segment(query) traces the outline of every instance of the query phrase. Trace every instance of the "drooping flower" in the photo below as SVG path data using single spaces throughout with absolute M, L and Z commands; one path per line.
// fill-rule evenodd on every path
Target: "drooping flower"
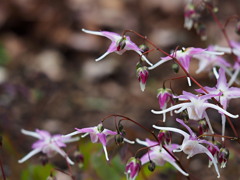
M 128 161 L 126 165 L 125 172 L 127 176 L 127 179 L 130 180 L 135 180 L 135 179 L 137 176 L 140 170 L 141 166 L 141 162 L 138 158 L 132 157 L 128 160 Z
M 193 26 L 196 21 L 197 21 L 200 16 L 200 15 L 196 10 L 194 4 L 191 2 L 190 2 L 186 4 L 184 11 L 184 28 L 187 28 L 185 29 L 190 30 Z
M 190 175 L 183 170 L 182 170 L 176 162 L 174 158 L 163 148 L 160 146 L 158 142 L 152 141 L 148 139 L 145 140 L 147 141 L 142 141 L 138 139 L 136 139 L 136 142 L 142 145 L 149 147 L 149 148 L 148 152 L 141 157 L 141 164 L 143 165 L 149 162 L 153 162 L 154 163 L 158 166 L 162 166 L 167 162 L 168 162 L 172 165 L 180 172 L 185 176 L 186 176 Z M 170 152 L 171 152 L 179 147 L 179 145 L 175 144 L 171 144 L 165 146 L 169 151 Z
M 136 69 L 137 73 L 137 75 L 140 85 L 141 90 L 144 91 L 145 89 L 145 88 L 149 74 L 148 70 L 146 66 L 142 66 L 144 67 L 139 67 Z
M 222 108 L 214 104 L 209 103 L 207 100 L 211 99 L 212 97 L 216 97 L 221 95 L 221 93 L 217 94 L 197 95 L 195 95 L 191 93 L 183 91 L 183 95 L 177 96 L 174 97 L 177 98 L 181 101 L 185 101 L 184 102 L 173 106 L 161 111 L 158 111 L 152 110 L 152 113 L 157 114 L 163 114 L 172 111 L 173 109 L 175 113 L 179 113 L 185 110 L 186 109 L 188 113 L 189 119 L 196 120 L 200 120 L 205 118 L 212 133 L 214 133 L 208 117 L 206 111 L 207 108 L 210 108 L 215 109 L 224 114 L 225 114 L 230 117 L 234 118 L 238 118 L 238 115 L 233 115 L 228 112 Z
M 174 104 L 173 99 L 173 94 L 171 90 L 172 89 L 166 88 L 161 88 L 157 90 L 158 92 L 157 96 L 160 108 L 161 109 L 163 110 L 166 109 L 168 104 L 174 105 L 172 104 Z M 166 119 L 166 115 L 164 112 L 163 117 L 163 121 L 164 123 Z
M 62 149 L 64 147 L 66 147 L 66 143 L 74 142 L 79 140 L 79 138 L 64 137 L 61 135 L 60 134 L 54 135 L 53 136 L 48 132 L 44 130 L 40 130 L 36 129 L 35 132 L 29 131 L 22 129 L 21 132 L 26 135 L 28 135 L 34 137 L 38 139 L 32 146 L 32 148 L 33 150 L 17 162 L 22 163 L 38 153 L 41 152 L 47 155 L 49 158 L 53 156 L 57 153 L 58 153 L 66 159 L 69 164 L 73 165 L 74 163 Z
M 197 154 L 204 153 L 210 158 L 213 163 L 218 176 L 216 177 L 220 178 L 220 174 L 218 169 L 217 162 L 214 158 L 210 151 L 204 146 L 201 144 L 206 144 L 213 147 L 214 148 L 218 151 L 219 151 L 219 148 L 206 140 L 197 138 L 196 134 L 192 131 L 190 127 L 189 127 L 180 119 L 176 119 L 176 121 L 180 123 L 182 125 L 188 130 L 189 134 L 180 129 L 169 127 L 161 127 L 153 125 L 154 128 L 159 130 L 163 130 L 175 132 L 180 134 L 184 136 L 184 138 L 182 144 L 178 147 L 179 148 L 172 151 L 175 152 L 179 152 L 183 151 L 184 153 L 188 155 L 187 158 L 188 159 L 192 157 Z
M 234 87 L 229 87 L 229 85 L 226 78 L 224 69 L 220 68 L 219 71 L 219 75 L 217 81 L 216 87 L 211 88 L 209 87 L 204 87 L 209 93 L 210 94 L 215 94 L 222 93 L 221 96 L 216 97 L 219 101 L 223 107 L 224 110 L 226 110 L 228 106 L 230 100 L 236 98 L 240 98 L 240 88 Z M 225 127 L 226 119 L 224 113 L 222 115 L 222 135 L 226 134 L 225 133 Z M 201 89 L 197 89 L 196 91 L 202 93 L 206 93 Z M 221 114 L 221 111 L 220 112 Z
M 174 51 L 170 56 L 165 57 L 161 58 L 161 60 L 152 66 L 147 69 L 151 70 L 155 68 L 168 61 L 173 59 L 173 57 L 177 59 L 182 65 L 184 69 L 188 72 L 189 71 L 189 67 L 191 58 L 197 55 L 198 55 L 198 57 L 202 55 L 209 54 L 221 55 L 224 53 L 218 52 L 207 51 L 206 49 L 190 47 L 188 48 L 184 48 L 181 50 Z M 187 77 L 188 82 L 189 86 L 191 86 L 191 82 L 189 77 Z
M 106 129 L 103 127 L 102 123 L 101 123 L 96 126 L 87 128 L 83 128 L 81 129 L 75 128 L 77 131 L 74 132 L 64 136 L 64 137 L 73 136 L 82 133 L 86 133 L 80 137 L 82 137 L 82 138 L 88 135 L 90 135 L 91 141 L 92 143 L 96 143 L 100 141 L 101 145 L 102 144 L 105 155 L 107 160 L 109 160 L 107 151 L 106 147 L 107 143 L 107 141 L 106 137 L 109 135 L 116 135 L 117 133 L 117 132 Z
M 76 128 L 75 127 L 76 131 L 71 133 L 64 136 L 65 137 L 73 136 L 82 133 L 86 133 L 80 137 L 82 137 L 83 138 L 90 134 L 91 142 L 94 143 L 100 142 L 102 144 L 105 155 L 107 161 L 109 160 L 106 146 L 107 144 L 107 136 L 111 135 L 113 136 L 118 134 L 117 132 L 110 130 L 104 128 L 102 123 L 101 123 L 96 126 L 87 128 L 84 128 L 80 129 Z M 129 140 L 125 138 L 123 138 L 123 140 L 129 143 L 133 144 L 134 142 Z
M 197 74 L 203 71 L 209 71 L 215 67 L 217 66 L 222 68 L 226 70 L 227 70 L 228 67 L 231 67 L 231 63 L 230 65 L 222 56 L 217 55 L 213 53 L 204 53 L 206 54 L 202 54 L 198 55 L 199 54 L 194 55 L 194 58 L 198 60 L 199 60 L 198 70 L 197 68 L 196 72 Z M 210 46 L 206 49 L 209 51 L 214 52 L 215 50 L 214 46 Z
M 120 55 L 124 53 L 124 52 L 128 50 L 132 50 L 138 53 L 144 61 L 150 65 L 152 65 L 152 63 L 148 61 L 148 60 L 143 54 L 142 50 L 133 42 L 131 40 L 129 36 L 122 36 L 118 34 L 113 32 L 103 31 L 92 31 L 84 29 L 82 29 L 83 32 L 95 35 L 102 36 L 103 36 L 111 40 L 112 42 L 106 53 L 103 54 L 103 55 L 96 59 L 96 61 L 99 61 L 106 57 L 109 54 L 114 52 Z

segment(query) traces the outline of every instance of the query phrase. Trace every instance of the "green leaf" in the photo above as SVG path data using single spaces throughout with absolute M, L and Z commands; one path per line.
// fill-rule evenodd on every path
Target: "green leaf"
M 47 178 L 50 174 L 53 169 L 53 166 L 49 164 L 48 164 L 44 166 L 40 165 L 32 165 L 30 166 L 22 172 L 21 176 L 21 180 L 43 180 L 47 179 Z

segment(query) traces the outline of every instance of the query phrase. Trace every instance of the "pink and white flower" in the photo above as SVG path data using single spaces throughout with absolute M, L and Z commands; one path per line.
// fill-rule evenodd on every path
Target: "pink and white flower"
M 188 72 L 189 72 L 190 61 L 192 57 L 197 56 L 199 57 L 200 56 L 208 54 L 222 55 L 224 53 L 218 52 L 207 51 L 206 49 L 190 47 L 188 48 L 184 48 L 181 50 L 179 50 L 175 51 L 168 56 L 161 58 L 161 60 L 152 66 L 147 69 L 151 70 L 172 59 L 175 58 L 181 63 L 184 69 Z M 189 86 L 191 86 L 191 82 L 189 77 L 187 77 L 188 82 Z
M 147 81 L 149 74 L 149 73 L 146 66 L 142 66 L 144 67 L 138 67 L 136 71 L 137 71 L 137 75 L 140 85 L 141 90 L 144 91 L 146 86 Z
M 69 164 L 73 165 L 74 163 L 62 149 L 64 147 L 66 147 L 66 143 L 74 142 L 79 140 L 79 138 L 63 137 L 60 134 L 54 135 L 53 136 L 48 132 L 44 130 L 38 130 L 37 128 L 35 132 L 29 131 L 22 129 L 21 131 L 23 134 L 31 136 L 36 138 L 39 139 L 39 140 L 35 142 L 32 146 L 32 148 L 33 150 L 17 162 L 21 163 L 25 162 L 27 160 L 38 153 L 41 152 L 47 155 L 48 158 L 52 157 L 57 153 L 58 153 L 66 159 Z
M 179 119 L 175 120 L 180 123 L 182 125 L 188 130 L 189 134 L 180 129 L 169 127 L 161 127 L 154 125 L 153 126 L 155 129 L 162 130 L 170 131 L 178 133 L 184 136 L 184 138 L 182 144 L 178 147 L 179 148 L 172 151 L 175 152 L 179 152 L 183 151 L 184 153 L 188 155 L 187 158 L 188 159 L 192 157 L 197 154 L 205 153 L 211 160 L 214 165 L 216 171 L 218 176 L 216 177 L 220 178 L 220 174 L 218 169 L 217 162 L 214 158 L 210 151 L 204 146 L 201 144 L 206 144 L 213 147 L 214 148 L 218 151 L 219 151 L 219 148 L 206 140 L 197 138 L 196 134 L 191 130 L 191 128 L 186 125 L 181 119 Z
M 85 134 L 81 136 L 82 138 L 88 136 L 86 135 L 90 135 L 91 141 L 93 143 L 101 142 L 100 143 L 102 144 L 105 155 L 107 161 L 109 160 L 106 146 L 107 144 L 107 136 L 110 135 L 116 135 L 117 133 L 117 132 L 106 129 L 105 130 L 102 124 L 103 123 L 101 123 L 96 126 L 87 128 L 83 128 L 81 129 L 75 128 L 77 131 L 74 132 L 64 136 L 65 137 L 73 136 L 82 133 L 84 133 Z
M 212 97 L 216 97 L 221 95 L 221 93 L 217 94 L 197 95 L 184 91 L 183 90 L 183 95 L 177 96 L 174 97 L 177 98 L 181 101 L 185 101 L 184 102 L 173 106 L 161 111 L 158 111 L 152 110 L 152 113 L 157 114 L 163 114 L 172 111 L 173 109 L 175 113 L 179 113 L 185 110 L 186 109 L 188 113 L 189 118 L 193 120 L 200 120 L 204 118 L 205 118 L 212 133 L 214 133 L 214 132 L 210 123 L 210 121 L 207 115 L 206 110 L 207 108 L 211 108 L 217 110 L 222 113 L 232 118 L 238 118 L 238 115 L 234 115 L 228 112 L 224 109 L 214 104 L 208 102 L 207 100 L 211 99 Z
M 141 162 L 142 166 L 143 165 L 151 161 L 157 165 L 158 166 L 162 166 L 167 162 L 168 162 L 172 165 L 180 172 L 185 176 L 189 176 L 190 175 L 183 170 L 182 170 L 176 162 L 174 158 L 163 148 L 160 146 L 158 142 L 149 140 L 150 139 L 146 139 L 146 141 L 142 141 L 138 139 L 136 139 L 136 142 L 149 148 L 148 152 L 145 154 L 140 158 Z M 179 145 L 175 144 L 172 144 L 164 146 L 171 152 L 176 149 L 179 148 Z
M 122 36 L 118 34 L 113 32 L 103 31 L 92 31 L 84 29 L 81 30 L 84 32 L 90 34 L 101 36 L 103 36 L 111 40 L 112 42 L 107 51 L 103 55 L 96 59 L 96 61 L 99 61 L 106 57 L 109 54 L 114 52 L 120 55 L 129 50 L 132 50 L 139 54 L 143 60 L 151 66 L 152 66 L 152 64 L 143 54 L 142 50 L 133 42 L 131 40 L 129 36 Z

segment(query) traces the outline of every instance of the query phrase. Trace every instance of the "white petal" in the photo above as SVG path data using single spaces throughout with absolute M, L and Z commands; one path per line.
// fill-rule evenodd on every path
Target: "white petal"
M 170 111 L 180 108 L 186 104 L 188 103 L 180 103 L 182 104 L 178 104 L 170 107 L 161 111 L 159 111 L 151 110 L 152 113 L 157 114 L 163 114 Z
M 187 81 L 189 86 L 191 87 L 191 81 L 190 77 L 187 77 Z
M 107 161 L 109 161 L 108 154 L 106 147 L 107 146 L 103 146 L 103 148 L 105 155 Z
M 80 140 L 80 137 L 73 137 L 75 138 L 63 139 L 64 144 L 65 143 L 69 143 L 74 142 Z
M 26 135 L 34 137 L 40 139 L 41 138 L 39 134 L 35 132 L 31 131 L 26 131 L 28 130 L 21 129 L 21 132 Z
M 240 68 L 239 68 L 237 69 L 236 69 L 234 73 L 231 77 L 231 78 L 228 83 L 229 88 L 235 81 L 236 80 L 240 70 Z
M 222 120 L 222 136 L 226 135 L 225 134 L 225 127 L 226 121 L 226 117 L 223 113 L 221 116 Z M 222 137 L 222 141 L 224 142 L 224 137 Z
M 212 127 L 208 116 L 206 112 L 205 111 L 205 115 L 204 116 L 208 125 L 209 128 L 212 134 L 214 134 L 213 128 Z
M 170 131 L 179 133 L 183 135 L 185 139 L 186 138 L 189 138 L 190 135 L 187 133 L 179 129 L 170 127 L 160 127 L 155 125 L 151 126 L 156 129 Z
M 41 148 L 36 148 L 38 149 L 35 149 L 30 152 L 25 156 L 21 159 L 17 161 L 19 162 L 17 163 L 22 163 L 30 158 L 40 152 L 41 152 Z
M 56 146 L 52 146 L 56 152 L 57 152 L 66 159 L 66 160 L 69 164 L 74 165 L 74 163 L 63 150 Z
M 99 58 L 95 59 L 95 61 L 99 61 L 106 57 L 107 55 L 111 53 L 112 52 L 107 52 L 109 51 L 106 52 L 101 56 Z
M 65 135 L 62 136 L 65 137 L 70 137 L 81 133 L 78 131 L 76 131 L 69 134 Z
M 204 106 L 215 109 L 219 111 L 232 118 L 237 118 L 240 116 L 238 115 L 234 115 L 230 113 L 216 105 L 208 103 L 204 103 Z
M 148 146 L 148 143 L 145 141 L 143 141 L 137 138 L 136 141 L 137 143 L 145 146 Z
M 128 143 L 131 144 L 135 144 L 135 141 L 127 140 L 129 139 L 124 138 L 123 140 Z
M 82 135 L 81 138 L 83 138 L 87 136 L 88 135 L 90 134 L 88 133 L 86 133 Z
M 164 63 L 172 59 L 164 59 L 166 60 L 161 60 L 159 61 L 155 64 L 148 68 L 148 70 L 150 70 L 154 69 Z
M 186 109 L 188 107 L 192 105 L 192 103 L 185 103 L 183 104 L 185 105 L 178 110 L 173 111 L 178 114 L 179 113 Z
M 217 80 L 219 77 L 219 75 L 217 71 L 216 67 L 213 67 L 213 72 Z
M 95 35 L 98 35 L 103 36 L 102 32 L 100 31 L 95 31 L 87 30 L 82 28 L 82 30 L 83 32 Z

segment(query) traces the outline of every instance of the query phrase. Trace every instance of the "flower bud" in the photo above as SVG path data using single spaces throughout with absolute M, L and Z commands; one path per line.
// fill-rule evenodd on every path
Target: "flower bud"
M 157 92 L 158 103 L 159 102 L 160 109 L 165 109 L 167 107 L 167 103 L 171 102 L 169 103 L 173 104 L 173 95 L 171 89 L 167 88 L 161 88 L 157 90 L 158 94 Z
M 75 162 L 82 165 L 84 161 L 84 157 L 82 153 L 78 151 L 76 151 L 75 150 L 74 155 Z
M 199 36 L 200 34 L 201 40 L 203 40 L 203 41 L 207 39 L 206 30 L 206 26 L 202 23 L 196 23 L 195 26 L 196 31 Z
M 240 34 L 240 21 L 238 21 L 236 25 L 235 33 L 236 32 L 239 36 Z
M 144 53 L 149 51 L 149 47 L 147 45 L 143 44 L 142 43 L 139 47 L 142 52 Z
M 43 166 L 45 166 L 48 162 L 49 160 L 46 154 L 42 154 L 40 157 L 40 160 Z
M 155 170 L 156 164 L 154 162 L 150 161 L 148 167 L 149 171 L 153 172 Z
M 101 133 L 104 129 L 103 124 L 101 122 L 99 125 L 98 123 L 97 130 Z
M 128 161 L 126 165 L 125 172 L 126 170 L 127 177 L 131 177 L 129 179 L 133 180 L 134 179 L 135 179 L 139 172 L 141 167 L 141 162 L 139 158 L 131 157 Z
M 143 92 L 145 89 L 146 84 L 149 74 L 148 70 L 146 66 L 138 67 L 139 65 L 137 63 L 137 67 L 139 68 L 136 69 L 137 76 L 140 83 L 140 87 Z
M 117 43 L 117 51 L 123 50 L 126 45 L 126 38 L 124 35 Z
M 180 113 L 181 120 L 182 118 L 184 121 L 188 121 L 189 119 L 188 113 L 186 109 L 184 110 Z
M 221 148 L 218 156 L 218 161 L 221 165 L 221 168 L 225 168 L 228 160 L 229 158 L 229 150 L 225 148 Z
M 172 133 L 169 131 L 167 131 L 161 130 L 158 135 L 158 137 L 157 135 L 160 144 L 166 143 L 164 144 L 170 144 L 171 142 L 172 137 Z
M 123 126 L 119 121 L 118 126 L 118 131 L 121 132 L 122 132 L 124 127 Z
M 172 70 L 176 73 L 180 72 L 179 71 L 179 65 L 175 63 L 173 64 L 172 65 Z
M 123 143 L 124 139 L 122 135 L 118 134 L 116 135 L 115 136 L 115 141 L 117 145 L 119 145 Z
M 207 123 L 205 119 L 200 120 L 198 121 L 198 125 L 199 135 L 201 135 L 208 131 L 209 128 Z

